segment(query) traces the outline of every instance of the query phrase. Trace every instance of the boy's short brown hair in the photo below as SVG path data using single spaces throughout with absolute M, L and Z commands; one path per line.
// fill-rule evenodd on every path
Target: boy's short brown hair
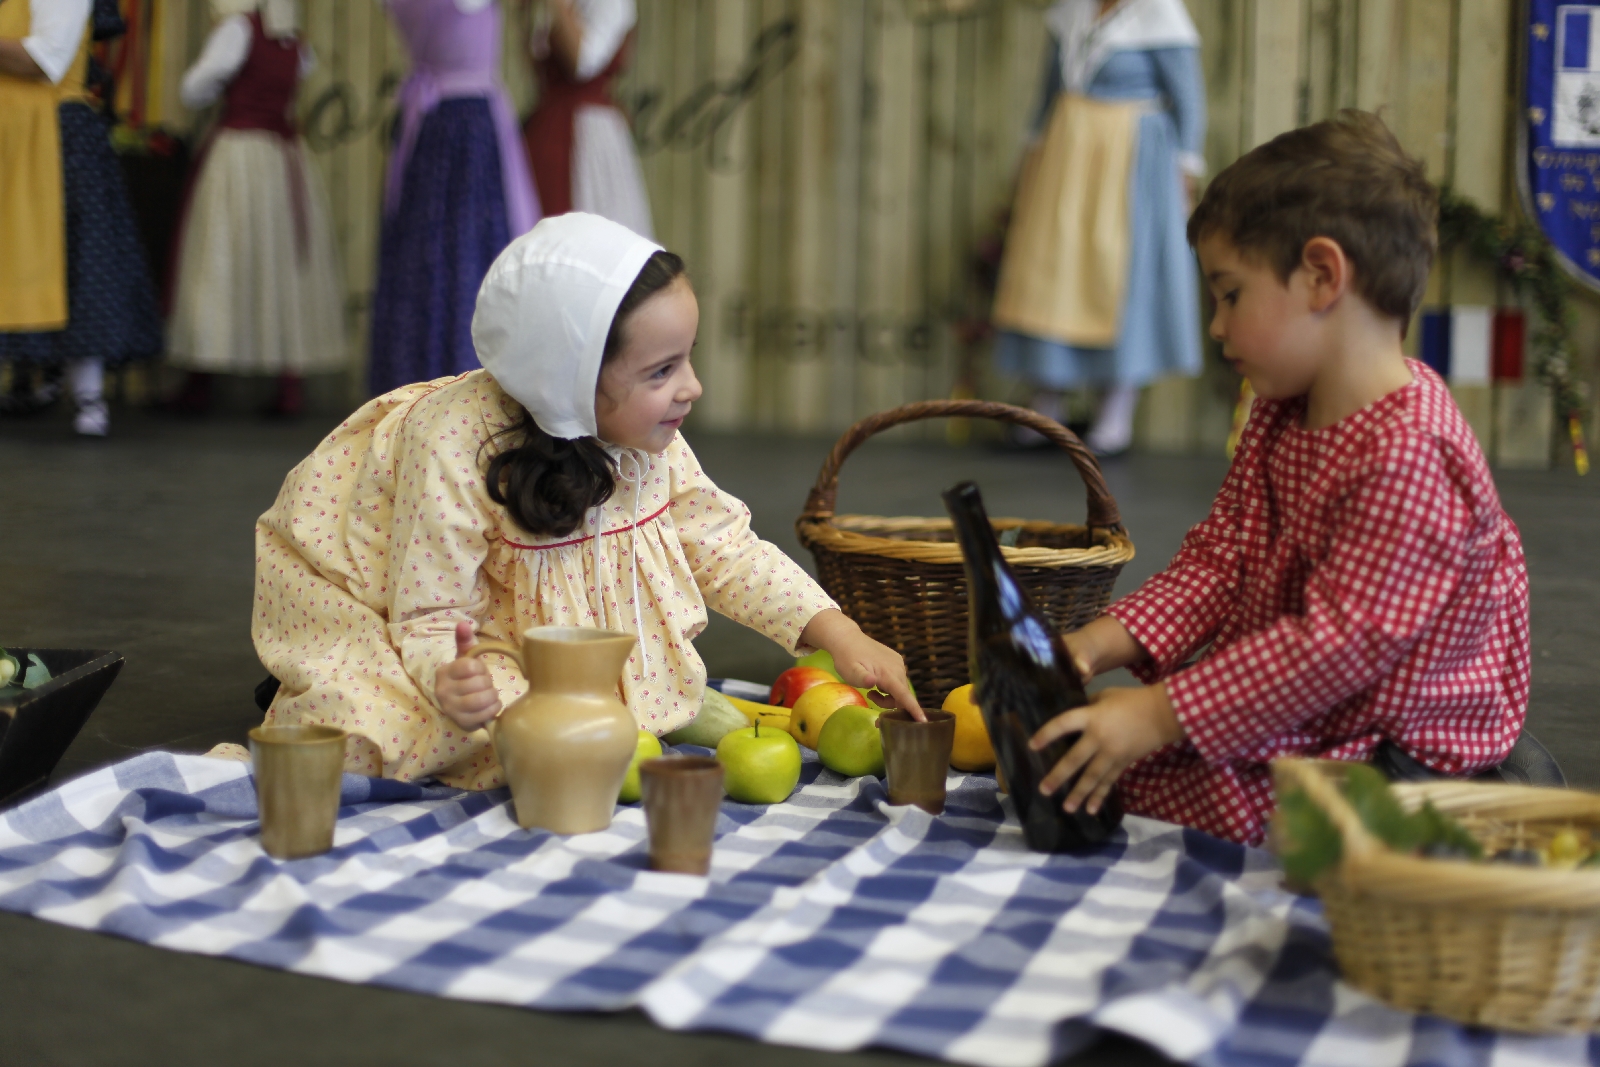
M 1426 179 L 1422 163 L 1406 154 L 1380 117 L 1347 108 L 1333 119 L 1284 133 L 1244 155 L 1216 176 L 1189 220 L 1187 234 L 1191 246 L 1210 234 L 1222 235 L 1242 251 L 1261 254 L 1285 283 L 1300 264 L 1305 243 L 1322 235 L 1336 241 L 1353 264 L 1355 290 L 1378 312 L 1407 322 L 1420 303 L 1437 249 L 1438 193 Z

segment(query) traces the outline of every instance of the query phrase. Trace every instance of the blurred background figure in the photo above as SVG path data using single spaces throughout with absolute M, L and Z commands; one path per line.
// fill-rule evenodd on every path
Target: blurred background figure
M 303 375 L 343 368 L 342 283 L 334 249 L 324 188 L 306 154 L 291 113 L 298 84 L 315 63 L 314 54 L 298 40 L 295 0 L 210 0 L 218 21 L 195 64 L 182 76 L 181 99 L 190 109 L 202 108 L 221 98 L 222 111 L 196 162 L 178 233 L 178 251 L 168 354 L 169 365 L 190 371 L 173 407 L 190 414 L 206 411 L 211 403 L 211 374 L 276 374 L 279 388 L 270 413 L 293 417 L 303 410 Z
M 105 436 L 110 426 L 103 388 L 104 368 L 160 353 L 161 335 L 153 288 L 128 201 L 122 173 L 108 140 L 106 124 L 91 105 L 85 87 L 92 6 L 90 0 L 12 0 L 0 4 L 0 260 L 0 360 L 12 363 L 11 390 L 4 399 L 5 409 L 27 411 L 53 401 L 64 369 L 76 408 L 74 430 L 84 436 Z M 109 35 L 120 21 L 113 3 L 97 12 Z
M 509 242 L 539 221 L 540 210 L 511 103 L 500 81 L 502 11 L 493 0 L 385 0 L 410 55 L 413 69 L 398 93 L 399 120 L 385 185 L 380 256 L 374 297 L 368 384 L 374 396 L 411 382 L 429 380 L 479 367 L 469 331 L 477 290 L 492 261 Z
M 1102 454 L 1117 454 L 1130 447 L 1139 388 L 1164 374 L 1197 374 L 1201 360 L 1196 281 L 1184 233 L 1190 198 L 1204 169 L 1205 97 L 1197 32 L 1181 0 L 1058 0 L 1045 17 L 1055 45 L 1048 53 L 1046 78 L 1034 125 L 1035 140 L 1023 162 L 995 304 L 997 370 L 1033 385 L 1035 409 L 1059 420 L 1062 390 L 1091 388 L 1104 391 L 1086 443 Z
M 634 0 L 546 0 L 537 14 L 529 43 L 530 55 L 539 83 L 538 104 L 523 127 L 527 150 L 545 213 L 554 215 L 577 211 L 600 215 L 625 226 L 644 237 L 653 237 L 650 207 L 630 127 L 611 97 L 611 85 L 626 64 L 628 47 L 637 16 Z

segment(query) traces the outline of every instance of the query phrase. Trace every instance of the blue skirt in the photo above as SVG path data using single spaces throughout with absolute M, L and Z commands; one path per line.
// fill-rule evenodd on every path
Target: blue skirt
M 63 171 L 68 309 L 68 324 L 64 329 L 44 332 L 0 332 L 0 359 L 51 365 L 83 359 L 100 359 L 107 367 L 158 355 L 162 348 L 162 331 L 151 277 L 128 199 L 121 168 L 110 145 L 104 120 L 89 105 L 75 102 L 60 105 L 59 116 Z
M 479 368 L 470 330 L 477 292 L 492 262 L 510 241 L 498 142 L 488 102 L 480 97 L 445 99 L 423 119 L 412 154 L 405 168 L 398 207 L 383 221 L 378 276 L 373 301 L 368 386 L 375 396 L 405 385 Z

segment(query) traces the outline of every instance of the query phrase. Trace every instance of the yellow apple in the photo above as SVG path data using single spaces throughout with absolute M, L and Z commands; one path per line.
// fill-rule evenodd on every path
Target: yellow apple
M 851 706 L 866 707 L 869 701 L 856 689 L 842 682 L 830 682 L 807 689 L 794 704 L 790 717 L 789 732 L 797 742 L 813 749 L 817 747 L 822 729 L 830 716 L 841 707 Z

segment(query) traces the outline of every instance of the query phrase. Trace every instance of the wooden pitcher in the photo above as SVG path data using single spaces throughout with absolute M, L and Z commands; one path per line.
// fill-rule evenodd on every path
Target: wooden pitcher
M 475 658 L 496 652 L 515 660 L 529 684 L 529 690 L 490 723 L 491 737 L 512 794 L 516 819 L 523 828 L 541 828 L 565 835 L 592 832 L 609 827 L 622 782 L 635 752 L 639 726 L 616 692 L 620 673 L 637 640 L 632 634 L 600 629 L 546 626 L 524 630 L 521 650 L 505 642 L 480 642 L 466 654 Z

